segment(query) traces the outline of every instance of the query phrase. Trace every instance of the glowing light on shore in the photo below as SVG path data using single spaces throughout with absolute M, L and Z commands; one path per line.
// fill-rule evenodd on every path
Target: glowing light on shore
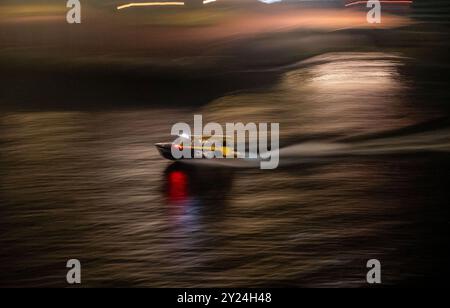
M 382 1 L 378 1 L 382 4 L 412 4 L 413 2 L 414 1 L 408 0 L 396 0 L 392 1 L 386 0 L 380 0 Z M 356 5 L 367 4 L 368 1 L 357 1 L 346 4 L 345 6 L 348 7 Z
M 156 6 L 182 6 L 186 4 L 183 2 L 146 2 L 144 3 L 130 3 L 122 5 L 117 7 L 117 10 L 120 10 L 133 7 L 137 7 Z
M 141 3 L 130 3 L 118 6 L 116 10 L 120 10 L 133 7 L 138 7 L 157 6 L 184 6 L 186 2 L 145 2 Z M 204 5 L 216 2 L 218 0 L 204 0 L 203 3 Z

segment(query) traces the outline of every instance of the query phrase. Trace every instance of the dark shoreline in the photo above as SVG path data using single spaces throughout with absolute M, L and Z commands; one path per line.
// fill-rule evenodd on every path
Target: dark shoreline
M 415 65 L 404 68 L 418 80 L 426 78 L 426 86 L 431 87 L 434 92 L 445 94 L 445 88 L 440 89 L 439 82 L 450 76 L 450 70 L 447 65 L 439 66 L 449 61 L 447 50 L 450 35 L 444 32 L 445 27 L 433 25 L 419 24 L 403 28 L 388 30 L 344 30 L 331 33 L 292 32 L 283 34 L 280 38 L 275 38 L 270 35 L 256 37 L 243 44 L 239 42 L 227 48 L 231 57 L 206 63 L 194 58 L 185 63 L 175 64 L 169 59 L 157 66 L 148 63 L 148 60 L 137 58 L 135 64 L 127 66 L 125 62 L 100 63 L 90 62 L 82 64 L 70 60 L 66 63 L 56 63 L 46 60 L 26 60 L 25 64 L 9 58 L 1 57 L 2 73 L 0 81 L 4 90 L 0 93 L 1 111 L 84 110 L 102 110 L 106 108 L 123 109 L 159 106 L 173 107 L 192 106 L 202 106 L 215 99 L 231 93 L 242 91 L 256 91 L 267 88 L 276 83 L 280 75 L 285 71 L 284 67 L 316 55 L 331 52 L 359 51 L 380 52 L 395 52 L 415 60 Z M 301 37 L 307 40 L 325 36 L 317 50 L 302 51 L 302 47 L 296 46 L 277 57 L 277 51 L 258 51 L 252 58 L 248 57 L 253 42 L 281 43 L 293 36 Z M 350 49 L 345 46 L 348 39 L 354 39 L 354 46 Z M 415 34 L 418 30 L 423 34 L 419 39 Z M 408 45 L 398 44 L 398 37 Z

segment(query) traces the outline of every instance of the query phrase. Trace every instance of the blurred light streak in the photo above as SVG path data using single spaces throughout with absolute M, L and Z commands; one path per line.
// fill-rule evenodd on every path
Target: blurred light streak
M 380 0 L 382 1 L 378 1 L 382 4 L 412 4 L 413 2 L 414 1 L 404 0 L 396 0 L 392 1 L 386 0 Z M 369 2 L 367 1 L 354 1 L 356 2 L 352 2 L 345 5 L 347 7 L 364 4 L 366 4 Z
M 154 6 L 182 6 L 186 4 L 183 2 L 147 2 L 145 3 L 130 3 L 122 5 L 117 7 L 117 10 L 120 10 L 133 7 L 137 7 Z

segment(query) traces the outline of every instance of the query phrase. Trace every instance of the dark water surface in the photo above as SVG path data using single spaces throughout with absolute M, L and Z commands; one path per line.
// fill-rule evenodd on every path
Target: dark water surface
M 145 108 L 124 111 L 8 112 L 0 115 L 0 247 L 0 286 L 65 286 L 66 260 L 73 258 L 81 260 L 83 286 L 208 287 L 277 286 L 365 286 L 366 261 L 375 258 L 381 260 L 384 285 L 436 285 L 448 274 L 449 189 L 449 129 L 445 106 L 416 103 L 412 89 L 415 80 L 407 74 L 409 61 L 398 54 L 378 53 L 334 53 L 317 57 L 289 67 L 277 83 L 263 91 L 246 91 L 223 97 L 199 108 Z M 179 121 L 192 122 L 193 114 L 204 114 L 205 121 L 280 122 L 282 154 L 279 168 L 272 171 L 246 168 L 239 164 L 175 164 L 161 158 L 153 147 L 154 143 L 169 140 L 170 126 Z

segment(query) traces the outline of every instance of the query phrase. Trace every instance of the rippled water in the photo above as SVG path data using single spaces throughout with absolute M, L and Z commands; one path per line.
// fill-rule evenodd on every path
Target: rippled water
M 410 61 L 397 54 L 371 53 L 341 53 L 319 56 L 286 68 L 278 83 L 264 90 L 227 95 L 199 109 L 157 108 L 121 111 L 37 112 L 11 112 L 0 116 L 0 181 L 1 221 L 0 286 L 65 286 L 65 262 L 73 257 L 81 260 L 83 286 L 209 287 L 240 286 L 365 286 L 366 261 L 373 258 L 380 259 L 383 267 L 383 281 L 386 285 L 436 283 L 445 276 L 443 264 L 448 261 L 448 231 L 449 129 L 447 120 L 436 120 L 444 112 L 437 107 L 415 104 L 410 101 L 411 80 L 402 70 Z M 205 121 L 280 122 L 281 160 L 278 170 L 265 171 L 237 164 L 175 164 L 160 158 L 153 143 L 169 140 L 170 126 L 179 121 L 192 121 L 194 114 L 204 114 Z

